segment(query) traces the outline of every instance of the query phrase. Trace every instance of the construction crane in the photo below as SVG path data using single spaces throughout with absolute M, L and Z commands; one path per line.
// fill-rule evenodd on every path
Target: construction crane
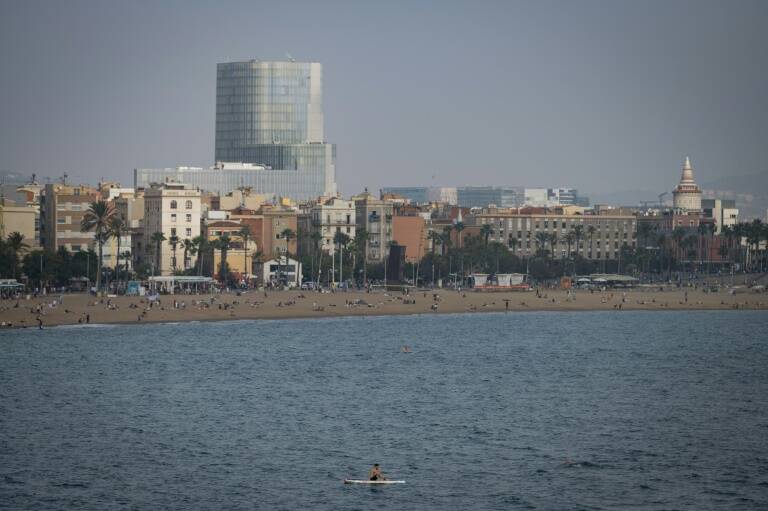
M 669 194 L 668 192 L 664 192 L 658 195 L 658 203 L 660 208 L 664 207 L 663 206 L 663 198 Z

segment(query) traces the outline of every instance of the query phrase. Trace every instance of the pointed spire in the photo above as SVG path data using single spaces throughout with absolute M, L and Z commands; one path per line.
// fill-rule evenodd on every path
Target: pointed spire
M 695 184 L 693 174 L 693 169 L 690 160 L 691 159 L 686 155 L 682 170 L 682 174 L 680 184 Z

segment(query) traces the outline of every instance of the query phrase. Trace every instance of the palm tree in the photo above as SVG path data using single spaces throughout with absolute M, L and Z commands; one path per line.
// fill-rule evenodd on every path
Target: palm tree
M 168 241 L 171 247 L 172 251 L 172 271 L 175 275 L 177 264 L 177 258 L 176 256 L 177 248 L 181 240 L 175 235 L 171 235 Z
M 363 267 L 363 283 L 367 285 L 367 265 L 368 245 L 370 237 L 370 233 L 364 228 L 360 228 L 356 230 L 355 237 L 355 243 L 360 253 L 360 257 Z
M 286 254 L 290 254 L 289 249 L 289 245 L 291 241 L 292 240 L 296 238 L 296 232 L 289 228 L 285 228 L 281 233 L 280 235 L 284 240 L 285 238 L 286 248 Z
M 194 240 L 187 238 L 182 241 L 183 255 L 183 265 L 185 270 L 189 269 L 188 268 L 188 263 L 190 260 L 190 256 L 194 256 L 196 252 L 196 244 Z
M 103 255 L 103 244 L 111 237 L 110 223 L 115 213 L 112 203 L 102 200 L 91 202 L 88 209 L 85 213 L 81 222 L 81 231 L 84 232 L 94 231 L 95 239 L 98 244 L 98 263 L 96 279 L 96 286 L 97 292 L 100 291 Z
M 251 231 L 249 225 L 245 224 L 241 228 L 237 233 L 242 240 L 243 247 L 244 261 L 243 272 L 246 285 L 248 285 L 248 275 L 251 273 L 248 264 L 248 243 L 251 236 Z
M 220 250 L 221 259 L 219 277 L 221 282 L 225 284 L 227 277 L 228 273 L 227 260 L 227 255 L 228 251 L 231 247 L 231 239 L 227 233 L 223 233 L 215 242 L 214 248 Z
M 556 246 L 560 241 L 560 240 L 557 234 L 553 232 L 547 236 L 550 244 L 551 257 L 553 260 L 555 256 Z
M 573 233 L 576 245 L 576 255 L 580 255 L 581 240 L 583 239 L 584 231 L 584 225 L 577 225 L 573 227 L 572 232 Z
M 590 241 L 589 255 L 589 259 L 593 259 L 593 241 L 597 230 L 595 226 L 593 225 L 589 225 L 587 229 L 588 236 Z
M 24 235 L 17 231 L 14 231 L 7 236 L 6 245 L 7 249 L 12 253 L 14 258 L 13 269 L 13 277 L 15 280 L 18 263 L 21 259 L 21 254 L 27 250 L 29 246 L 24 240 Z
M 443 232 L 441 236 L 441 249 L 442 253 L 441 255 L 445 256 L 448 250 L 452 243 L 451 238 L 451 233 L 454 227 L 450 225 L 448 225 L 443 228 Z
M 153 272 L 156 276 L 161 270 L 161 263 L 162 243 L 167 239 L 163 232 L 158 231 L 153 233 L 150 238 L 151 242 L 154 244 L 155 250 L 155 271 Z
M 124 263 L 124 280 L 127 287 L 127 282 L 129 275 L 130 268 L 129 268 L 131 261 L 132 253 L 129 249 L 120 254 L 123 259 Z
M 537 232 L 535 235 L 535 240 L 537 247 L 537 251 L 546 251 L 546 246 L 549 240 L 549 234 L 545 232 Z
M 567 257 L 571 257 L 572 253 L 571 249 L 576 239 L 576 234 L 572 231 L 570 231 L 565 235 L 564 240 L 567 245 Z
M 685 228 L 681 226 L 676 227 L 672 233 L 672 237 L 675 242 L 676 253 L 676 257 L 680 262 L 682 259 L 683 250 L 682 243 L 683 240 L 686 236 L 687 232 Z
M 202 235 L 198 235 L 192 239 L 192 243 L 193 243 L 198 256 L 196 262 L 197 269 L 196 273 L 200 276 L 202 276 L 203 265 L 205 253 L 210 250 L 211 246 L 207 238 Z
M 119 265 L 121 253 L 121 238 L 128 234 L 130 231 L 128 227 L 121 217 L 115 214 L 110 221 L 109 228 L 112 236 L 116 238 L 117 244 L 115 270 L 115 277 L 119 286 Z
M 462 222 L 456 222 L 455 226 L 454 224 L 454 229 L 456 230 L 457 234 L 457 246 L 458 248 L 462 248 L 462 242 L 461 233 L 465 228 L 465 224 Z
M 648 247 L 648 240 L 651 234 L 656 230 L 657 226 L 648 222 L 642 222 L 637 224 L 637 233 L 638 237 L 641 241 L 643 247 Z
M 493 234 L 493 227 L 489 224 L 483 224 L 480 229 L 480 235 L 483 236 L 484 240 L 484 245 L 487 249 L 489 241 L 489 237 Z

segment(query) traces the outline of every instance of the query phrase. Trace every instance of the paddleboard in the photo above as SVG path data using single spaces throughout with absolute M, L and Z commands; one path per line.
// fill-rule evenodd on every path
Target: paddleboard
M 378 480 L 374 481 L 370 480 L 359 480 L 345 479 L 344 482 L 346 484 L 385 484 L 405 484 L 405 480 Z

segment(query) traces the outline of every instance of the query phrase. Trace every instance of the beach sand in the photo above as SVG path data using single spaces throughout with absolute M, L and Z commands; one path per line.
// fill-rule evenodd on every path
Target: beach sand
M 690 288 L 663 290 L 652 289 L 617 290 L 603 292 L 575 291 L 570 295 L 566 290 L 554 289 L 541 290 L 539 297 L 536 292 L 501 292 L 487 293 L 468 291 L 441 290 L 416 292 L 407 296 L 397 292 L 373 292 L 355 291 L 328 293 L 300 291 L 247 291 L 239 296 L 235 293 L 188 295 L 161 295 L 159 302 L 150 307 L 146 297 L 98 298 L 84 294 L 49 295 L 45 297 L 0 301 L 0 321 L 13 327 L 38 327 L 38 316 L 44 327 L 58 325 L 85 323 L 95 324 L 230 320 L 383 315 L 536 311 L 653 310 L 675 310 L 768 309 L 768 295 L 744 291 L 733 295 L 725 291 L 710 293 Z M 62 296 L 63 303 L 52 306 Z

